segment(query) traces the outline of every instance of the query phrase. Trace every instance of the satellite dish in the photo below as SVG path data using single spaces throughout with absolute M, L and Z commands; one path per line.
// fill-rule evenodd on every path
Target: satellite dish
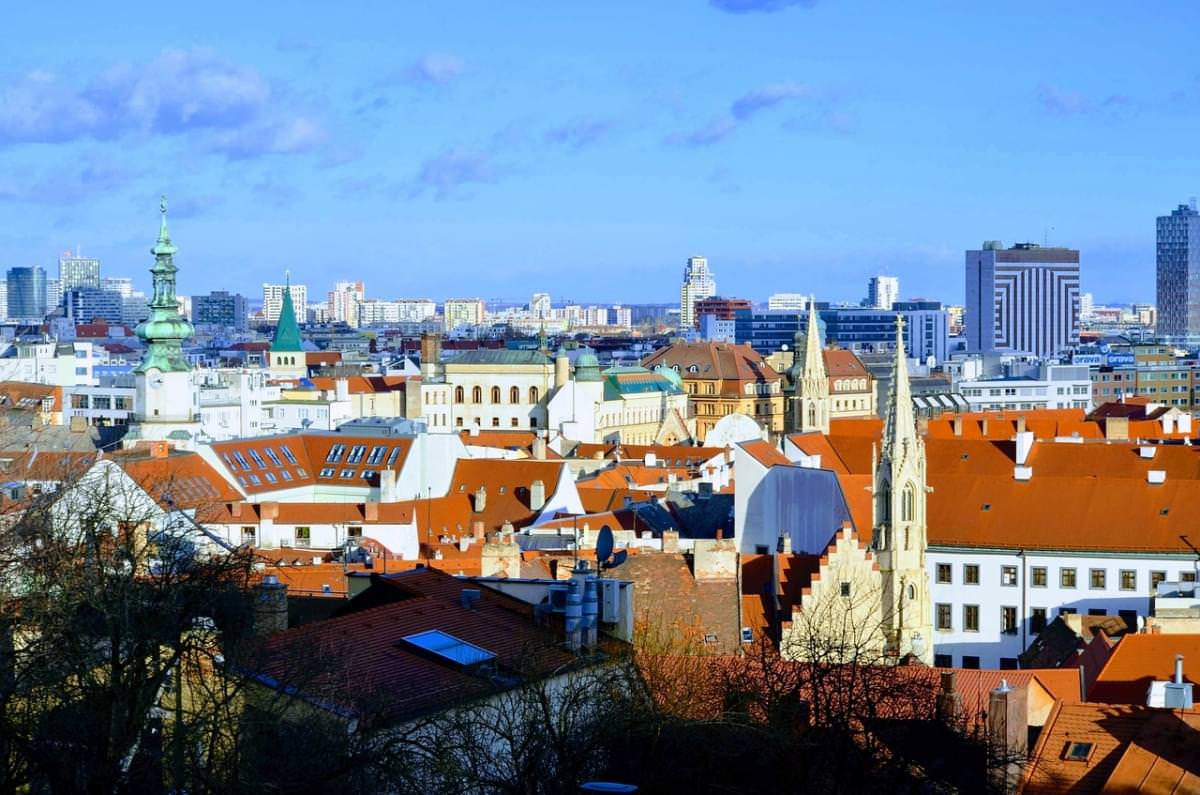
M 603 564 L 612 556 L 614 545 L 614 539 L 612 530 L 606 525 L 601 528 L 598 534 L 596 545 L 596 556 L 598 563 Z
M 603 568 L 610 569 L 617 567 L 624 563 L 627 558 L 628 554 L 627 550 L 623 549 L 615 552 L 612 556 L 611 560 L 602 564 Z

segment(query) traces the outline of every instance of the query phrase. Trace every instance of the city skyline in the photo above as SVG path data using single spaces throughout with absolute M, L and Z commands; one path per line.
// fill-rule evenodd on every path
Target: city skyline
M 52 266 L 59 253 L 78 244 L 144 291 L 147 261 L 142 233 L 158 193 L 169 193 L 183 246 L 181 292 L 194 295 L 226 288 L 250 296 L 290 268 L 294 279 L 323 289 L 337 280 L 364 280 L 370 297 L 448 296 L 443 275 L 455 270 L 480 297 L 515 298 L 537 290 L 599 302 L 668 303 L 677 292 L 678 269 L 691 254 L 705 255 L 732 295 L 762 302 L 771 292 L 816 292 L 837 300 L 857 301 L 870 274 L 899 275 L 904 295 L 962 302 L 961 254 L 987 239 L 1064 245 L 1081 250 L 1082 288 L 1102 302 L 1154 300 L 1154 219 L 1191 197 L 1190 154 L 1154 144 L 1185 135 L 1197 124 L 1195 76 L 1181 71 L 1192 7 L 1163 18 L 1128 19 L 1113 7 L 1086 17 L 1030 5 L 1020 37 L 996 35 L 1012 17 L 948 8 L 926 16 L 891 7 L 869 8 L 874 24 L 863 28 L 861 4 L 706 3 L 696 0 L 655 7 L 606 6 L 559 17 L 535 6 L 500 13 L 466 2 L 449 30 L 438 11 L 378 9 L 376 25 L 314 12 L 278 19 L 265 9 L 242 9 L 242 33 L 231 33 L 218 15 L 185 10 L 160 20 L 146 3 L 74 17 L 92 36 L 54 48 L 36 11 L 14 9 L 7 70 L 0 77 L 0 202 L 11 222 L 0 234 L 2 267 Z M 596 57 L 578 58 L 606 39 L 623 43 Z M 406 31 L 400 47 L 372 47 L 398 29 Z M 1064 50 L 1055 43 L 1067 34 L 1089 46 Z M 1045 188 L 1030 196 L 1024 175 L 1035 175 Z M 915 51 L 910 42 L 926 40 L 940 45 Z

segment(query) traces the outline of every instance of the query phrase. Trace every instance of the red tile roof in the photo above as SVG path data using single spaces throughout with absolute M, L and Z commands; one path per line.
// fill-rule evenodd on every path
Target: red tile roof
M 746 383 L 773 383 L 782 381 L 782 376 L 770 367 L 761 355 L 748 344 L 733 344 L 710 342 L 678 343 L 654 352 L 642 362 L 642 367 L 651 368 L 660 365 L 676 369 L 684 380 L 721 380 L 720 394 L 730 397 L 744 397 L 742 385 Z
M 1177 654 L 1184 654 L 1184 680 L 1200 687 L 1200 634 L 1128 634 L 1121 637 L 1088 691 L 1088 701 L 1116 704 L 1145 704 L 1151 682 L 1172 679 Z
M 617 464 L 594 473 L 590 476 L 577 482 L 577 487 L 581 489 L 612 489 L 642 487 L 669 484 L 673 475 L 676 480 L 685 480 L 689 478 L 689 470 L 685 468 L 651 467 L 633 464 Z
M 774 445 L 763 440 L 740 442 L 739 446 L 756 461 L 766 468 L 777 465 L 791 465 L 790 460 Z
M 494 654 L 501 671 L 547 676 L 576 658 L 560 649 L 561 639 L 554 630 L 534 624 L 529 605 L 484 588 L 481 599 L 468 609 L 459 605 L 459 596 L 467 583 L 435 570 L 420 569 L 373 582 L 372 587 L 397 588 L 397 601 L 276 633 L 266 640 L 265 657 L 258 671 L 280 685 L 295 687 L 313 699 L 334 705 L 365 720 L 393 721 L 445 708 L 493 692 L 495 686 L 488 676 L 478 676 L 450 662 L 417 650 L 402 638 L 435 629 Z M 313 670 L 313 660 L 328 660 L 328 670 Z M 353 601 L 343 610 L 353 610 Z
M 476 521 L 484 521 L 486 532 L 498 531 L 507 520 L 517 530 L 531 523 L 538 514 L 530 507 L 530 488 L 534 482 L 541 480 L 547 501 L 554 494 L 566 465 L 561 462 L 521 459 L 458 459 L 452 477 L 449 494 L 466 496 L 472 500 L 472 509 L 467 519 L 467 526 Z M 476 496 L 480 486 L 485 488 L 484 510 L 477 511 Z
M 309 432 L 217 442 L 211 446 L 226 466 L 228 477 L 240 483 L 247 493 L 256 494 L 318 483 L 332 485 L 365 487 L 379 485 L 379 473 L 386 468 L 397 472 L 402 468 L 412 444 L 412 437 L 357 436 L 335 432 Z

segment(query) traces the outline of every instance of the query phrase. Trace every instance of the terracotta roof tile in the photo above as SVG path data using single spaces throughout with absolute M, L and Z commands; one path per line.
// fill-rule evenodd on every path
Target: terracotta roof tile
M 1127 634 L 1120 639 L 1088 691 L 1089 701 L 1117 704 L 1145 704 L 1151 682 L 1171 680 L 1174 669 L 1176 654 L 1184 654 L 1184 680 L 1200 687 L 1200 634 Z

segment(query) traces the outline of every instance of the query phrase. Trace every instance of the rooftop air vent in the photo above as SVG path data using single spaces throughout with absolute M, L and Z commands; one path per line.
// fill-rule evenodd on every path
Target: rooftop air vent
M 1163 470 L 1149 470 L 1147 473 L 1147 483 L 1154 485 L 1160 485 L 1166 482 L 1166 472 Z

